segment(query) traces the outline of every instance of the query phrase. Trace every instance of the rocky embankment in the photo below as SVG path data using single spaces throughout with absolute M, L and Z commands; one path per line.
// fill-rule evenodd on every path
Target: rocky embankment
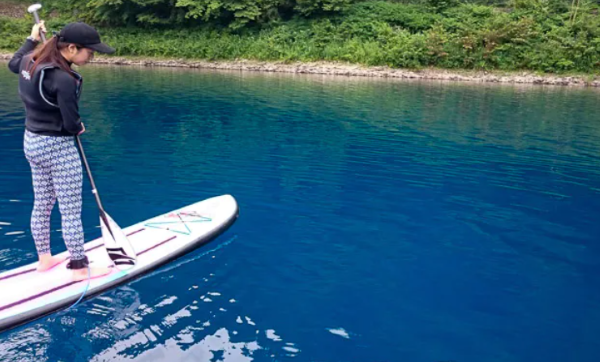
M 368 67 L 357 65 L 326 62 L 296 63 L 266 62 L 246 60 L 232 61 L 203 61 L 199 60 L 138 58 L 97 56 L 92 63 L 97 64 L 148 67 L 171 67 L 225 70 L 311 74 L 401 79 L 450 81 L 513 84 L 550 85 L 585 87 L 600 87 L 600 77 L 584 76 L 540 75 L 528 72 L 515 72 L 509 73 L 474 71 L 452 71 L 440 69 L 426 69 L 418 70 L 396 69 L 385 67 Z M 9 60 L 12 54 L 0 54 L 0 60 Z

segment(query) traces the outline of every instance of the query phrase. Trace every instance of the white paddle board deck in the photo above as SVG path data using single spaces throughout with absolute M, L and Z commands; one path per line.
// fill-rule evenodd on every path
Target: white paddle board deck
M 85 299 L 133 279 L 183 255 L 212 240 L 230 227 L 238 217 L 238 206 L 236 201 L 231 195 L 223 195 L 201 201 L 122 229 L 137 255 L 137 264 L 129 270 L 121 271 L 115 268 L 109 275 L 90 280 Z M 37 272 L 37 262 L 5 272 L 0 273 L 0 332 L 64 308 L 68 307 L 77 301 L 85 290 L 88 283 L 87 279 L 77 282 L 72 282 L 72 271 L 66 268 L 69 255 L 67 251 L 57 255 L 65 261 L 48 271 Z M 90 266 L 106 267 L 113 264 L 104 246 L 102 237 L 85 244 L 86 254 L 90 262 Z

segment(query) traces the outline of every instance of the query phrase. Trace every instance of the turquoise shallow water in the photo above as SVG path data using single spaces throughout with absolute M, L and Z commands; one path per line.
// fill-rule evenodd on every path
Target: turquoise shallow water
M 85 80 L 81 109 L 88 131 L 82 140 L 106 209 L 122 227 L 210 196 L 231 193 L 240 203 L 240 217 L 230 230 L 212 243 L 136 281 L 81 303 L 75 310 L 46 317 L 0 335 L 0 361 L 408 361 L 415 362 L 544 361 L 599 361 L 597 339 L 600 332 L 600 225 L 600 117 L 597 112 L 598 90 L 429 83 L 228 72 L 220 73 L 172 69 L 89 67 L 82 70 Z M 23 110 L 16 91 L 17 78 L 5 69 L 0 76 L 0 271 L 36 261 L 28 224 L 32 200 L 30 173 L 22 152 Z M 87 238 L 98 237 L 97 210 L 86 179 L 83 219 Z M 53 220 L 53 250 L 64 251 L 57 211 Z

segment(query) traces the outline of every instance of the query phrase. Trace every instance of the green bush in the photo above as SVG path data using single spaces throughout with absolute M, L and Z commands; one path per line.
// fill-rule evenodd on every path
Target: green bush
M 385 1 L 321 0 L 239 0 L 235 1 L 208 0 L 51 0 L 50 6 L 45 7 L 46 14 L 53 10 L 61 15 L 47 22 L 54 31 L 73 19 L 88 19 L 98 26 L 104 38 L 117 49 L 117 55 L 130 55 L 206 59 L 241 59 L 300 61 L 327 60 L 396 67 L 418 68 L 432 66 L 443 68 L 471 69 L 532 70 L 546 72 L 598 72 L 600 68 L 600 20 L 597 3 L 582 1 L 576 9 L 564 0 L 509 0 L 509 8 L 483 5 L 484 0 L 467 4 L 425 0 L 408 3 Z M 0 18 L 0 48 L 15 50 L 29 31 L 31 20 Z

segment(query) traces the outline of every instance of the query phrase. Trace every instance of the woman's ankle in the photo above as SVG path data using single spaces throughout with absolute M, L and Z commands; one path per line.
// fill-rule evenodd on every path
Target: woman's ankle
M 75 259 L 77 260 L 71 259 L 67 266 L 68 269 L 77 270 L 79 269 L 86 270 L 89 264 L 89 259 L 85 256 L 81 259 Z
M 48 254 L 38 254 L 39 261 L 38 266 L 38 271 L 45 271 L 52 268 L 61 262 L 60 258 L 51 255 L 51 253 L 46 253 Z
M 85 280 L 89 278 L 94 278 L 99 277 L 110 274 L 113 270 L 112 268 L 100 267 L 89 267 L 91 268 L 77 269 L 73 269 L 73 280 L 78 281 Z
M 40 263 L 46 262 L 51 260 L 52 258 L 52 254 L 50 253 L 44 253 L 42 254 L 38 254 L 38 258 Z

